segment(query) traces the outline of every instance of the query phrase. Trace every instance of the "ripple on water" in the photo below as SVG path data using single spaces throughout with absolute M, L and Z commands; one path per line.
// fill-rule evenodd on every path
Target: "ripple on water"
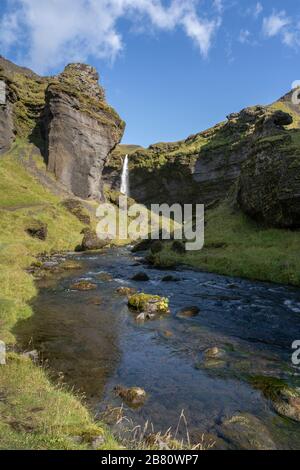
M 144 269 L 152 280 L 141 283 L 130 280 L 141 268 L 133 265 L 133 256 L 123 248 L 119 250 L 109 250 L 100 256 L 75 255 L 85 264 L 87 275 L 83 278 L 97 284 L 97 290 L 83 293 L 66 291 L 76 277 L 62 278 L 57 289 L 42 289 L 34 304 L 35 316 L 16 325 L 17 335 L 24 346 L 30 344 L 41 351 L 53 369 L 64 374 L 66 382 L 87 395 L 88 399 L 101 410 L 108 405 L 120 406 L 122 401 L 113 394 L 115 385 L 136 386 L 144 388 L 149 397 L 144 406 L 137 410 L 127 409 L 126 413 L 137 423 L 142 425 L 146 420 L 153 422 L 155 429 L 165 431 L 171 426 L 175 428 L 183 408 L 191 431 L 216 434 L 223 419 L 237 413 L 249 413 L 257 417 L 267 428 L 281 448 L 300 448 L 300 434 L 299 425 L 287 422 L 275 414 L 269 402 L 249 382 L 249 376 L 276 376 L 295 382 L 297 372 L 291 365 L 291 345 L 300 327 L 300 298 L 300 290 L 229 278 L 207 273 L 180 270 L 180 282 L 160 282 L 171 271 Z M 142 291 L 169 297 L 172 314 L 155 321 L 137 324 L 133 313 L 128 310 L 125 299 L 114 293 L 120 284 Z M 190 305 L 199 306 L 200 314 L 191 319 L 176 319 L 176 312 Z M 225 352 L 222 361 L 205 361 L 204 350 L 215 347 Z M 112 278 L 112 282 L 97 282 L 97 275 L 108 273 Z M 92 302 L 96 295 L 102 302 Z M 181 429 L 182 437 L 186 429 Z

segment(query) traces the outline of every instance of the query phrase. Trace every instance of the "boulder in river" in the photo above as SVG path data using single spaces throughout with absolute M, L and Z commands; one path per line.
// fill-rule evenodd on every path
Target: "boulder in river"
M 225 355 L 225 351 L 215 346 L 216 347 L 209 348 L 204 351 L 205 360 L 206 359 L 216 359 L 223 358 Z
M 172 275 L 168 275 L 162 278 L 162 282 L 179 282 L 180 280 L 180 279 Z
M 267 428 L 259 419 L 252 415 L 247 413 L 237 413 L 229 418 L 224 418 L 221 425 L 218 430 L 220 436 L 232 445 L 231 446 L 238 450 L 276 450 L 276 446 L 271 437 Z
M 116 291 L 119 295 L 123 296 L 127 296 L 128 297 L 133 295 L 137 292 L 136 291 L 134 288 L 128 287 L 118 287 Z
M 70 286 L 71 290 L 86 291 L 95 290 L 97 287 L 97 285 L 88 281 L 80 281 L 75 283 Z
M 170 312 L 169 307 L 169 299 L 155 295 L 152 295 L 143 293 L 139 293 L 131 296 L 128 300 L 128 306 L 133 309 L 139 312 L 154 316 L 162 314 L 166 314 Z
M 147 394 L 143 388 L 137 387 L 128 388 L 121 386 L 117 386 L 114 390 L 117 395 L 130 406 L 137 407 L 142 406 L 147 398 Z
M 200 311 L 199 307 L 195 306 L 190 306 L 184 308 L 177 313 L 177 317 L 182 318 L 192 318 L 197 316 L 200 312 Z
M 99 238 L 96 232 L 96 231 L 87 228 L 83 230 L 84 237 L 80 248 L 80 251 L 95 251 L 100 250 L 104 248 L 110 244 L 110 240 L 106 240 Z
M 144 272 L 140 272 L 138 273 L 132 277 L 132 279 L 133 281 L 146 282 L 150 280 L 149 276 Z
M 282 380 L 275 377 L 256 376 L 250 379 L 250 383 L 257 389 L 261 391 L 266 398 L 272 401 L 273 407 L 278 414 L 295 421 L 300 422 L 300 390 L 291 387 Z
M 295 421 L 300 422 L 300 393 L 298 390 L 294 390 L 289 388 L 285 388 L 280 392 L 278 397 L 273 403 L 274 408 L 277 413 L 285 417 Z

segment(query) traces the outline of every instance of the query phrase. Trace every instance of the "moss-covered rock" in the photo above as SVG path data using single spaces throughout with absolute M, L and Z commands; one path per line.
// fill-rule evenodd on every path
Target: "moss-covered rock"
M 129 287 L 118 287 L 116 291 L 119 295 L 129 297 L 135 294 L 136 292 L 137 291 L 133 288 Z
M 80 251 L 95 251 L 100 250 L 106 247 L 106 246 L 110 244 L 110 240 L 103 240 L 99 238 L 95 230 L 89 229 L 84 229 L 83 234 L 84 232 L 84 235 L 81 246 L 79 250 Z
M 128 388 L 122 386 L 118 386 L 114 388 L 115 392 L 120 398 L 126 402 L 126 404 L 132 407 L 138 407 L 142 406 L 145 402 L 147 398 L 147 393 L 142 388 L 138 387 L 134 387 Z
M 27 223 L 25 229 L 28 234 L 32 237 L 44 241 L 46 240 L 48 232 L 48 229 L 47 224 L 41 221 L 34 219 Z
M 74 199 L 67 199 L 62 202 L 63 207 L 65 208 L 72 214 L 81 222 L 86 225 L 90 225 L 91 223 L 91 218 L 87 211 L 84 207 L 81 201 Z
M 219 435 L 231 444 L 232 447 L 239 450 L 276 450 L 276 446 L 271 437 L 266 427 L 259 419 L 252 415 L 247 413 L 238 413 L 228 418 L 224 418 L 221 425 L 218 429 Z
M 300 422 L 300 390 L 292 388 L 284 381 L 275 377 L 258 376 L 250 378 L 250 383 L 256 388 L 260 390 L 267 399 L 271 400 L 274 408 L 277 413 L 283 416 L 298 422 Z
M 140 272 L 136 274 L 132 277 L 133 282 L 134 281 L 143 282 L 146 282 L 150 280 L 149 276 L 144 272 Z
M 128 302 L 129 307 L 139 312 L 145 312 L 156 315 L 159 314 L 165 314 L 169 313 L 169 299 L 155 295 L 147 294 L 143 293 L 139 293 L 133 295 L 129 297 Z

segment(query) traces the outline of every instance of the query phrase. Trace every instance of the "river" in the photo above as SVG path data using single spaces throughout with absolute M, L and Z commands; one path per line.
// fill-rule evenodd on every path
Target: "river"
M 291 287 L 232 278 L 180 268 L 175 272 L 156 270 L 142 264 L 142 258 L 132 254 L 128 248 L 107 249 L 102 254 L 69 254 L 70 258 L 82 261 L 83 269 L 51 281 L 41 283 L 39 293 L 33 304 L 35 314 L 28 320 L 19 322 L 16 328 L 17 337 L 23 348 L 38 350 L 55 376 L 85 395 L 88 402 L 99 416 L 108 407 L 119 407 L 123 403 L 114 393 L 115 385 L 138 386 L 146 390 L 148 398 L 143 407 L 133 409 L 125 405 L 124 414 L 135 424 L 151 423 L 154 430 L 164 432 L 169 428 L 176 429 L 180 415 L 183 410 L 187 425 L 182 421 L 177 435 L 184 439 L 188 428 L 189 439 L 196 441 L 204 434 L 215 442 L 215 448 L 239 448 L 241 443 L 228 438 L 222 429 L 223 420 L 239 413 L 254 416 L 269 433 L 277 448 L 288 449 L 300 449 L 300 424 L 280 416 L 274 411 L 271 401 L 251 385 L 251 378 L 258 376 L 279 377 L 294 387 L 300 387 L 299 370 L 291 361 L 293 341 L 300 339 L 300 290 Z M 115 291 L 119 286 L 131 286 L 141 291 L 165 296 L 170 299 L 171 314 L 155 321 L 136 323 L 135 314 L 127 309 L 127 300 Z M 81 292 L 70 289 L 71 284 L 82 279 L 98 284 L 95 291 Z M 179 318 L 176 313 L 186 306 L 198 306 L 201 312 L 195 318 Z M 204 350 L 216 346 L 224 352 L 222 360 L 213 361 L 205 359 Z M 136 282 L 129 280 L 143 269 L 151 279 L 146 282 Z M 162 282 L 163 277 L 171 274 L 178 279 L 171 282 Z M 111 275 L 110 280 L 104 273 Z

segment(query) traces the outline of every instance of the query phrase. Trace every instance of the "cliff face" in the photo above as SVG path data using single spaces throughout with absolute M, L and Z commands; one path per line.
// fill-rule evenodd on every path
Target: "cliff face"
M 256 219 L 269 225 L 294 228 L 299 226 L 299 188 L 300 162 L 299 158 L 300 146 L 299 114 L 289 103 L 288 95 L 270 106 L 258 106 L 247 108 L 238 113 L 230 114 L 226 121 L 208 130 L 192 136 L 181 142 L 155 144 L 146 149 L 138 149 L 129 153 L 131 196 L 143 203 L 204 203 L 208 207 L 224 201 L 231 194 L 238 194 L 236 201 L 245 213 Z M 120 174 L 123 157 L 129 150 L 120 146 L 110 157 L 104 174 Z M 116 187 L 119 183 L 116 177 L 109 181 Z
M 63 73 L 55 77 L 42 78 L 27 69 L 19 67 L 0 57 L 0 80 L 5 81 L 7 92 L 6 104 L 0 107 L 0 154 L 8 150 L 16 137 L 27 139 L 39 147 L 48 164 L 48 170 L 54 173 L 58 181 L 63 184 L 67 190 L 80 197 L 98 199 L 102 198 L 102 172 L 104 164 L 110 151 L 119 143 L 123 134 L 125 125 L 116 112 L 106 103 L 103 89 L 98 85 L 99 76 L 95 69 L 89 66 L 81 64 L 72 64 L 66 67 Z
M 100 199 L 102 195 L 101 180 L 103 166 L 110 151 L 119 143 L 124 131 L 124 124 L 114 110 L 106 104 L 103 91 L 98 84 L 98 74 L 94 68 L 79 64 L 72 64 L 54 81 L 50 83 L 46 91 L 45 126 L 45 133 L 47 141 L 47 150 L 48 168 L 56 175 L 57 179 L 63 183 L 76 195 L 82 198 Z

